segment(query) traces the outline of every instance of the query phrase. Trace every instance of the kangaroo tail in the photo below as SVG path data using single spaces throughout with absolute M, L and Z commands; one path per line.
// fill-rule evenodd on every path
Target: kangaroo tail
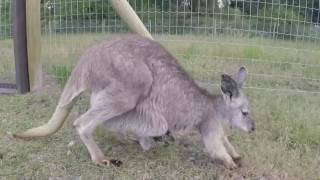
M 67 117 L 76 101 L 78 96 L 85 90 L 85 88 L 81 88 L 80 81 L 78 81 L 71 75 L 63 91 L 58 104 L 50 120 L 44 125 L 38 127 L 32 128 L 24 132 L 14 134 L 13 136 L 17 138 L 28 138 L 43 137 L 51 135 L 58 131 L 62 126 Z

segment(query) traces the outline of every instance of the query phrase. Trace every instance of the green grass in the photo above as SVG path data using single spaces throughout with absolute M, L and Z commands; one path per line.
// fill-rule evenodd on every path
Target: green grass
M 246 91 L 251 101 L 252 110 L 257 124 L 257 131 L 253 134 L 248 134 L 228 129 L 231 141 L 243 158 L 243 167 L 233 171 L 229 171 L 210 161 L 198 136 L 193 134 L 180 138 L 174 143 L 167 146 L 160 144 L 155 148 L 145 153 L 136 143 L 120 143 L 113 136 L 102 129 L 97 130 L 96 139 L 103 151 L 112 158 L 121 160 L 125 163 L 120 168 L 110 167 L 96 167 L 91 161 L 86 149 L 77 136 L 72 124 L 73 120 L 88 109 L 88 96 L 84 95 L 78 102 L 63 128 L 56 134 L 47 138 L 25 142 L 10 139 L 2 135 L 0 142 L 0 179 L 20 179 L 24 177 L 43 179 L 47 179 L 51 177 L 63 177 L 73 179 L 135 179 L 235 179 L 239 178 L 250 179 L 312 179 L 319 180 L 320 156 L 320 123 L 319 119 L 320 99 L 320 94 L 299 91 L 319 91 L 320 83 L 318 79 L 320 75 L 320 47 L 308 43 L 249 38 L 190 36 L 181 37 L 175 36 L 157 36 L 161 43 L 173 53 L 192 76 L 206 84 L 218 84 L 221 72 L 233 72 L 241 65 L 246 65 L 250 72 L 247 86 L 256 88 L 250 88 Z M 0 133 L 1 137 L 1 131 L 16 132 L 45 123 L 50 117 L 57 103 L 62 87 L 81 53 L 86 47 L 106 37 L 99 34 L 87 34 L 85 35 L 55 36 L 55 38 L 44 37 L 42 55 L 45 71 L 49 77 L 42 92 L 25 95 L 7 96 L 0 96 Z M 216 86 L 206 85 L 210 91 L 217 90 Z M 75 145 L 68 147 L 69 141 L 76 141 Z
M 264 54 L 263 50 L 260 49 L 262 48 L 254 47 L 249 47 L 245 49 L 244 48 L 243 55 L 244 53 L 244 57 L 251 59 L 257 59 L 263 57 L 263 52 Z
M 62 87 L 63 87 L 66 82 L 68 77 L 71 75 L 72 69 L 70 66 L 63 66 L 65 65 L 55 66 L 55 64 L 52 68 L 52 71 L 48 74 L 50 74 L 54 77 L 56 78 L 58 84 Z

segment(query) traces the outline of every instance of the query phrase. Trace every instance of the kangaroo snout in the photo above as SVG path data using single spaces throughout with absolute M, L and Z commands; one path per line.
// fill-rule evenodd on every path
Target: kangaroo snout
M 256 129 L 256 127 L 254 122 L 253 120 L 251 124 L 248 132 L 251 133 L 253 133 Z

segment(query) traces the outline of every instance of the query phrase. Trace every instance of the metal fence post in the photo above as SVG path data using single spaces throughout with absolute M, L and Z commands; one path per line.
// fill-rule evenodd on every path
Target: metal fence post
M 30 91 L 29 79 L 28 66 L 28 61 L 27 42 L 26 21 L 26 1 L 24 0 L 13 0 L 12 10 L 13 14 L 13 27 L 14 45 L 15 67 L 16 73 L 16 77 L 17 91 L 22 94 Z

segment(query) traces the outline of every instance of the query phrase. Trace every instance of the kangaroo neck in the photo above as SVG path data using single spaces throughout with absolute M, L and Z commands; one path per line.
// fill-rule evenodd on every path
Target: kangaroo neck
M 215 95 L 213 99 L 213 107 L 215 114 L 215 116 L 219 119 L 224 122 L 227 122 L 229 118 L 229 112 L 228 110 L 229 108 L 222 95 Z

